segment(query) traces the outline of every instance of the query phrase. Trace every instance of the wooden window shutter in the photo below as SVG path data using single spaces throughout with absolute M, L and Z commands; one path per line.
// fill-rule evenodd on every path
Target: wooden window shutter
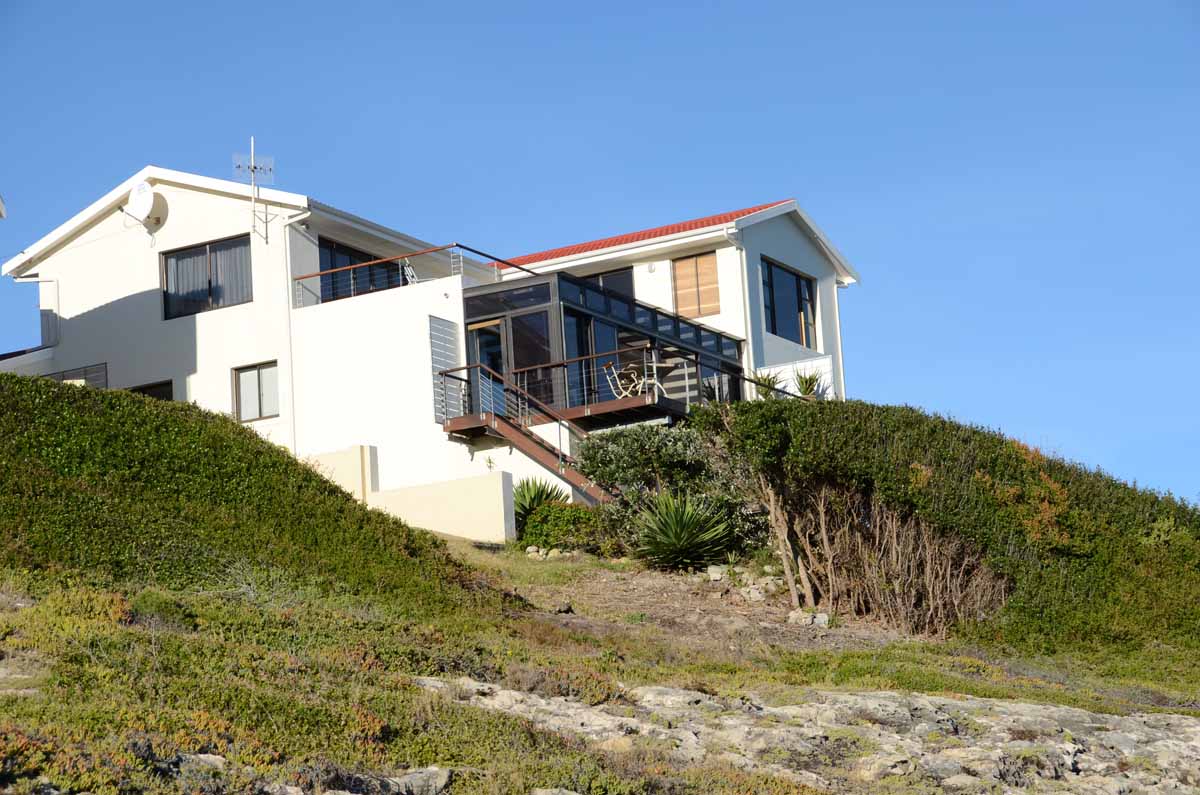
M 702 255 L 677 259 L 673 261 L 673 272 L 676 313 L 681 316 L 691 318 L 720 313 L 720 304 L 715 251 Z
M 720 313 L 720 305 L 716 254 L 715 252 L 697 256 L 696 261 L 698 302 L 700 317 Z
M 675 301 L 675 310 L 677 314 L 686 317 L 696 317 L 699 313 L 699 307 L 697 283 L 696 257 L 688 257 L 675 260 L 673 266 Z

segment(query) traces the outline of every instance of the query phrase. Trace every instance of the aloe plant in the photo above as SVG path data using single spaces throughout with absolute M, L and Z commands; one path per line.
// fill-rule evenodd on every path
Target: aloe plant
M 637 554 L 652 565 L 661 568 L 684 568 L 701 566 L 721 560 L 731 544 L 733 533 L 727 520 L 706 503 L 664 492 L 653 497 L 640 516 L 641 530 Z
M 563 489 L 548 482 L 537 479 L 524 479 L 519 482 L 513 491 L 514 515 L 516 529 L 519 534 L 524 528 L 527 520 L 539 507 L 547 503 L 564 503 L 568 502 L 568 496 Z

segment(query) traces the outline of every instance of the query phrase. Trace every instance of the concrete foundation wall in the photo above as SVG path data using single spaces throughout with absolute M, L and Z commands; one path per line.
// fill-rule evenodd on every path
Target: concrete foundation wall
M 473 477 L 377 492 L 368 495 L 367 505 L 388 512 L 418 527 L 475 541 L 500 544 L 516 539 L 513 515 L 513 478 L 509 472 L 496 471 Z

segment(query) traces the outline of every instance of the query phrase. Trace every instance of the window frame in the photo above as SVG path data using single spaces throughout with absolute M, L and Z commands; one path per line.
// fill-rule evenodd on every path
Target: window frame
M 337 291 L 333 286 L 332 273 L 329 281 L 331 297 L 324 298 L 325 274 L 337 268 L 318 270 L 322 274 L 320 278 L 321 303 L 343 299 L 408 285 L 408 280 L 398 256 L 388 263 L 379 263 L 339 272 L 348 275 L 350 283 L 350 292 L 345 295 L 336 295 Z M 367 257 L 361 262 L 372 262 L 388 258 L 367 251 L 330 236 L 317 235 L 318 263 L 323 249 L 328 248 L 333 255 L 339 250 L 351 257 Z M 377 287 L 373 285 L 375 268 L 383 269 L 394 268 L 399 281 L 396 285 Z M 367 289 L 360 291 L 355 288 L 364 270 L 366 274 Z M 351 262 L 351 266 L 362 264 Z
M 818 328 L 818 315 L 817 278 L 765 255 L 760 256 L 760 284 L 762 291 L 762 302 L 765 332 L 774 335 L 816 352 L 820 350 L 817 344 Z M 774 279 L 771 273 L 772 267 L 788 272 L 797 279 L 797 289 L 796 302 L 799 309 L 798 324 L 802 339 L 794 340 L 778 333 L 778 321 L 775 297 Z M 811 317 L 811 341 L 809 323 L 805 316 L 805 304 L 802 286 L 806 282 L 808 286 L 809 298 L 808 304 Z
M 722 313 L 719 277 L 720 273 L 717 249 L 713 249 L 689 255 L 674 257 L 670 260 L 671 265 L 670 273 L 673 307 L 673 313 L 679 317 L 691 320 L 714 316 Z M 696 313 L 690 314 L 683 311 L 680 306 L 678 282 L 676 276 L 677 263 L 689 259 L 693 261 L 695 272 L 696 293 L 695 297 Z M 714 282 L 716 289 L 716 311 L 705 313 L 701 311 L 703 306 L 700 296 L 700 284 L 699 261 L 701 257 L 705 257 L 711 255 L 713 259 Z
M 190 317 L 220 309 L 252 303 L 254 299 L 252 237 L 249 231 L 220 238 L 183 246 L 159 253 L 160 289 L 162 304 L 162 313 L 164 321 Z M 166 262 L 168 256 L 205 246 L 208 271 L 208 300 L 207 307 L 196 312 L 176 315 L 168 315 L 167 271 Z M 213 306 L 213 267 L 211 246 L 229 241 L 245 238 L 250 246 L 249 257 L 250 265 L 249 296 L 245 301 L 219 306 Z
M 280 412 L 270 415 L 261 415 L 262 403 L 262 389 L 261 370 L 265 367 L 273 366 L 278 370 L 278 359 L 235 367 L 231 369 L 231 383 L 233 399 L 233 415 L 235 420 L 241 424 L 246 424 L 264 420 L 274 419 L 281 416 Z M 252 370 L 255 371 L 258 392 L 259 416 L 243 419 L 241 415 L 241 393 L 239 387 L 239 374 Z M 281 402 L 277 397 L 277 406 L 281 407 Z

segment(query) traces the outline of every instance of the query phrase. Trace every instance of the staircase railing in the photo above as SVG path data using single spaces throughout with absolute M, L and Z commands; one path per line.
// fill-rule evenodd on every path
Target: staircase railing
M 546 446 L 553 444 L 533 430 L 531 426 L 552 423 L 556 425 L 557 441 L 554 445 L 560 472 L 575 461 L 567 452 L 571 438 L 586 439 L 589 433 L 561 414 L 554 408 L 482 363 L 439 371 L 441 390 L 441 407 L 446 421 L 459 417 L 474 415 L 481 417 L 489 415 L 518 426 L 536 441 Z

